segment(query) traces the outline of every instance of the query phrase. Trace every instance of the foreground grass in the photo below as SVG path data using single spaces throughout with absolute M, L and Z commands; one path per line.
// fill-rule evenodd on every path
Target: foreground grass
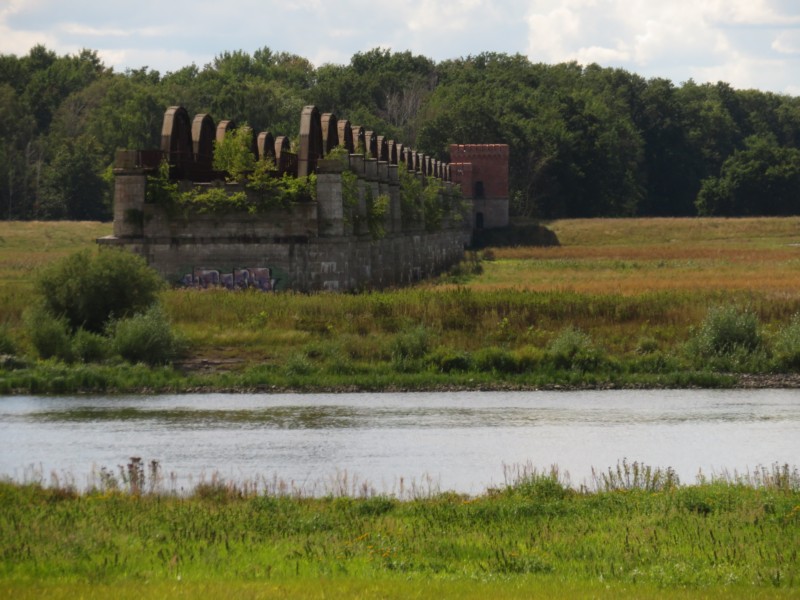
M 683 486 L 650 476 L 634 481 L 610 477 L 599 491 L 579 492 L 562 485 L 555 474 L 526 476 L 510 487 L 473 498 L 449 493 L 402 501 L 386 496 L 306 498 L 258 494 L 220 483 L 199 486 L 191 498 L 108 490 L 80 494 L 69 489 L 0 483 L 0 591 L 18 597 L 99 596 L 113 588 L 115 598 L 139 593 L 148 596 L 215 596 L 223 587 L 252 598 L 286 595 L 302 597 L 479 597 L 490 592 L 492 597 L 677 597 L 793 597 L 800 587 L 800 495 L 797 472 L 777 467 L 766 485 L 730 480 Z
M 36 361 L 21 316 L 33 301 L 30 270 L 73 250 L 94 245 L 94 238 L 108 232 L 109 224 L 65 223 L 0 224 L 0 275 L 10 283 L 0 291 L 0 344 L 14 345 L 18 359 L 0 368 L 0 393 L 60 393 L 80 391 L 183 391 L 217 389 L 339 389 L 532 388 L 566 386 L 730 386 L 744 373 L 770 377 L 796 372 L 800 366 L 800 327 L 796 339 L 786 335 L 793 315 L 800 313 L 800 218 L 774 219 L 638 219 L 557 221 L 547 224 L 562 242 L 560 247 L 491 248 L 478 273 L 443 278 L 411 288 L 354 295 L 233 293 L 220 290 L 169 290 L 161 300 L 176 329 L 188 342 L 188 354 L 176 369 L 144 369 L 112 361 L 100 365 L 64 364 Z M 743 352 L 711 357 L 692 351 L 691 343 L 710 308 L 730 306 L 753 314 L 759 321 L 758 343 Z

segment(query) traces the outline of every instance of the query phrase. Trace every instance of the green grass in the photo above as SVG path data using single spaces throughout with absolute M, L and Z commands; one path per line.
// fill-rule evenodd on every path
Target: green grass
M 800 592 L 800 487 L 796 470 L 778 466 L 746 481 L 732 479 L 684 486 L 637 465 L 626 464 L 598 480 L 595 491 L 577 491 L 562 484 L 556 474 L 527 473 L 507 487 L 475 497 L 446 493 L 403 500 L 385 496 L 304 498 L 265 494 L 221 482 L 200 485 L 190 497 L 100 489 L 81 494 L 65 487 L 45 488 L 35 484 L 0 483 L 0 589 L 17 597 L 79 594 L 94 597 L 112 589 L 131 594 L 134 587 L 148 596 L 166 593 L 211 595 L 226 585 L 250 598 L 292 592 L 304 597 L 371 597 L 431 597 L 432 592 L 449 597 L 475 597 L 490 590 L 502 597 L 591 597 L 598 595 L 653 598 L 682 592 L 688 597 L 790 597 Z

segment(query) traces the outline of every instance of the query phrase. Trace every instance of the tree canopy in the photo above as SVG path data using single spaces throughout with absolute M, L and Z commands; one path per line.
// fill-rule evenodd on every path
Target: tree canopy
M 691 80 L 678 85 L 664 78 L 645 79 L 626 70 L 571 62 L 552 65 L 530 62 L 525 56 L 487 53 L 438 62 L 413 53 L 376 49 L 355 54 L 347 65 L 326 64 L 316 68 L 304 57 L 263 48 L 251 54 L 241 51 L 223 52 L 203 68 L 193 65 L 165 74 L 145 68 L 118 73 L 104 65 L 94 50 L 63 56 L 37 45 L 25 57 L 0 54 L 0 219 L 62 218 L 103 219 L 111 216 L 110 166 L 117 148 L 157 148 L 164 108 L 180 103 L 189 111 L 249 124 L 255 130 L 297 138 L 301 108 L 308 103 L 446 161 L 451 143 L 509 143 L 512 213 L 540 218 L 651 215 L 728 215 L 799 214 L 800 98 L 755 90 L 737 90 L 725 83 L 699 84 Z

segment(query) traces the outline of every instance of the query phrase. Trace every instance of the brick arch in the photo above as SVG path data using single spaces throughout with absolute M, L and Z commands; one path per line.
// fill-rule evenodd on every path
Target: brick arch
M 215 135 L 215 125 L 212 117 L 208 114 L 198 114 L 193 118 L 191 132 L 193 149 L 194 161 L 197 166 L 203 169 L 211 170 L 213 162 L 213 151 Z
M 192 129 L 188 113 L 185 108 L 178 106 L 172 106 L 166 110 L 162 124 L 161 145 L 161 150 L 170 164 L 182 169 L 192 168 L 194 162 L 194 158 L 192 138 Z
M 361 153 L 365 152 L 366 147 L 365 132 L 366 134 L 364 127 L 356 125 L 357 126 L 352 126 L 352 136 L 354 148 L 353 152 L 357 153 Z
M 283 174 L 292 170 L 296 164 L 288 158 L 291 153 L 290 139 L 286 136 L 279 136 L 275 139 L 274 148 L 276 165 L 280 174 Z
M 377 158 L 377 135 L 372 131 L 368 130 L 364 132 L 364 141 L 365 153 L 369 153 L 372 158 Z
M 275 161 L 276 155 L 275 144 L 275 140 L 273 136 L 270 132 L 260 132 L 257 137 L 256 145 L 257 147 L 257 153 L 259 160 L 270 160 Z
M 376 138 L 376 149 L 375 156 L 379 161 L 388 162 L 388 149 L 386 137 L 379 134 Z
M 411 148 L 406 146 L 402 151 L 400 160 L 405 164 L 407 171 L 414 171 L 414 152 Z
M 354 153 L 355 151 L 353 143 L 353 132 L 349 120 L 339 120 L 337 125 L 339 144 L 345 147 L 350 154 Z
M 319 110 L 314 106 L 304 106 L 301 116 L 300 131 L 300 146 L 298 156 L 298 177 L 304 177 L 312 173 L 316 172 L 317 162 L 323 155 L 323 145 L 322 130 Z
M 339 145 L 339 137 L 337 125 L 338 121 L 334 113 L 325 113 L 321 115 L 321 125 L 324 155 L 326 155 L 332 150 Z
M 236 129 L 236 124 L 234 120 L 222 120 L 217 125 L 215 138 L 217 143 L 222 142 L 229 131 Z

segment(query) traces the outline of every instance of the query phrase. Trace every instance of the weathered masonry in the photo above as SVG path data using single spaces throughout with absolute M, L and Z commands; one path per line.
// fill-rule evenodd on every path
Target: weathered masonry
M 197 115 L 192 121 L 182 107 L 170 107 L 165 114 L 160 150 L 118 151 L 115 165 L 114 235 L 97 240 L 102 245 L 124 247 L 145 257 L 166 279 L 180 285 L 195 286 L 256 287 L 263 290 L 295 289 L 300 291 L 373 289 L 405 284 L 440 273 L 461 260 L 474 228 L 500 227 L 508 223 L 508 147 L 503 145 L 465 145 L 450 148 L 455 164 L 444 163 L 329 114 L 320 115 L 314 106 L 302 111 L 299 149 L 292 153 L 288 139 L 265 131 L 252 136 L 252 151 L 259 157 L 274 161 L 274 178 L 316 176 L 316 198 L 254 212 L 203 213 L 154 202 L 148 191 L 163 162 L 169 163 L 169 179 L 180 191 L 223 188 L 226 194 L 252 195 L 246 183 L 223 183 L 226 174 L 212 170 L 215 142 L 221 142 L 236 126 L 229 120 L 215 124 L 209 115 Z M 409 210 L 409 188 L 426 196 L 418 211 Z M 382 212 L 375 214 L 376 198 L 381 200 Z

